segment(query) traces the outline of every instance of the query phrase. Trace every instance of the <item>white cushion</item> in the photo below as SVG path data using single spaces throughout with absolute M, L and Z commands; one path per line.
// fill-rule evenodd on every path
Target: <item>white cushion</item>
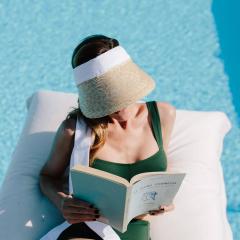
M 151 240 L 174 240 L 178 239 L 193 240 L 232 240 L 232 234 L 226 214 L 226 195 L 220 158 L 222 151 L 224 136 L 231 129 L 231 124 L 225 113 L 217 111 L 208 112 L 200 111 L 190 111 L 177 109 L 176 119 L 167 154 L 168 158 L 168 171 L 178 171 L 188 173 L 174 201 L 175 209 L 164 214 L 150 217 L 151 225 Z M 39 172 L 45 162 L 50 151 L 56 130 L 69 111 L 77 105 L 77 94 L 40 90 L 27 99 L 28 112 L 23 130 L 3 182 L 0 194 L 0 239 L 29 239 L 33 240 L 38 239 L 54 227 L 65 221 L 57 209 L 42 193 L 39 187 Z
M 232 239 L 232 232 L 226 214 L 226 197 L 223 173 L 220 161 L 223 145 L 224 137 L 231 127 L 231 124 L 225 113 L 217 111 L 208 112 L 200 111 L 195 111 L 177 110 L 176 120 L 170 142 L 167 154 L 168 158 L 168 167 L 167 171 L 186 172 L 186 176 L 180 189 L 174 200 L 175 209 L 158 216 L 149 216 L 148 220 L 151 222 L 150 234 L 153 240 L 161 239 L 172 240 L 181 239 L 208 240 L 228 240 Z

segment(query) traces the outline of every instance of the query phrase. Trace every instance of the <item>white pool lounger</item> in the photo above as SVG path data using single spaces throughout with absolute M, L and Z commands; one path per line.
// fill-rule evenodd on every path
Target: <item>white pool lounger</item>
M 152 240 L 232 240 L 232 232 L 226 214 L 226 206 L 227 202 L 222 168 L 220 159 L 222 154 L 224 138 L 231 128 L 231 124 L 226 114 L 220 111 L 191 111 L 177 108 L 176 119 L 167 154 L 168 160 L 168 171 L 177 171 L 187 173 L 182 185 L 174 200 L 175 210 L 156 216 L 150 216 L 149 221 L 151 222 L 150 233 Z M 22 133 L 15 149 L 0 192 L 0 239 L 9 240 L 19 239 L 28 240 L 38 240 L 52 229 L 65 221 L 58 210 L 42 193 L 39 187 L 39 172 L 45 162 L 50 151 L 56 130 L 69 111 L 77 105 L 77 94 L 42 90 L 35 93 L 26 100 L 28 112 Z

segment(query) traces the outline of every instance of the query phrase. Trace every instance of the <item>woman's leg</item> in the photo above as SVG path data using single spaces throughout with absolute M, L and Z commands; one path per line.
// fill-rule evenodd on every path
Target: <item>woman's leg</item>
M 67 228 L 63 231 L 57 239 L 58 240 L 72 240 L 80 238 L 92 239 L 97 240 L 102 240 L 102 238 L 98 235 L 90 228 L 83 222 L 80 223 L 72 224 Z

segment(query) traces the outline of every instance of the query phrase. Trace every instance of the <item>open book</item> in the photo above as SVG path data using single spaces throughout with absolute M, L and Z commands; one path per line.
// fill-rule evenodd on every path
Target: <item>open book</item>
M 181 184 L 186 174 L 184 173 L 162 172 L 147 172 L 138 174 L 133 177 L 130 182 L 123 178 L 105 171 L 77 164 L 70 171 L 73 189 L 73 196 L 91 203 L 100 210 L 100 217 L 96 220 L 112 226 L 114 228 L 123 233 L 127 230 L 128 223 L 136 216 L 148 213 L 149 210 L 158 210 L 160 205 L 168 205 L 173 203 L 173 199 L 178 191 Z

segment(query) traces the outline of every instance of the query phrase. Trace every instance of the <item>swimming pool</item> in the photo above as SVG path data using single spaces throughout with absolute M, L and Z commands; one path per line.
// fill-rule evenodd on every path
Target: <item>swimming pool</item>
M 230 118 L 233 128 L 226 138 L 222 158 L 228 201 L 228 215 L 234 234 L 235 239 L 239 238 L 240 214 L 240 191 L 235 186 L 239 183 L 240 157 L 238 153 L 240 145 L 239 128 L 238 124 L 240 113 L 239 73 L 237 68 L 239 49 L 234 44 L 239 37 L 235 33 L 236 18 L 233 23 L 230 18 L 234 16 L 236 7 L 232 6 L 230 0 L 227 7 L 221 1 L 199 0 L 151 1 L 125 1 L 115 0 L 113 5 L 112 0 L 94 1 L 80 1 L 73 0 L 67 2 L 43 1 L 37 2 L 24 0 L 20 2 L 3 0 L 0 4 L 0 24 L 1 34 L 0 41 L 1 45 L 0 66 L 1 88 L 0 93 L 1 105 L 0 112 L 1 116 L 0 129 L 1 138 L 0 145 L 0 185 L 5 174 L 22 129 L 26 114 L 26 105 L 25 100 L 35 91 L 41 89 L 47 89 L 68 92 L 76 92 L 70 62 L 72 52 L 77 43 L 87 35 L 99 33 L 117 38 L 130 54 L 134 60 L 156 80 L 157 88 L 146 98 L 170 102 L 178 108 L 193 110 L 214 110 L 224 111 Z M 226 25 L 225 19 L 229 19 L 231 25 Z

